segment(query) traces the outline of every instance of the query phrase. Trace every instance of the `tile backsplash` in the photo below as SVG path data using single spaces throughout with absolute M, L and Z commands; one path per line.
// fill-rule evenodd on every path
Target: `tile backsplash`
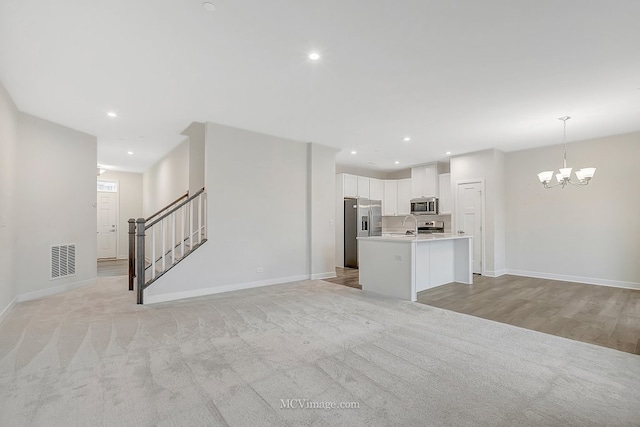
M 405 216 L 382 216 L 382 229 L 383 233 L 387 233 L 391 232 L 396 233 L 414 229 L 414 220 L 411 218 L 407 220 L 405 226 L 402 226 L 402 222 Z M 424 223 L 428 221 L 444 221 L 444 233 L 451 233 L 451 215 L 424 215 L 422 216 L 418 216 L 418 226 L 424 226 Z

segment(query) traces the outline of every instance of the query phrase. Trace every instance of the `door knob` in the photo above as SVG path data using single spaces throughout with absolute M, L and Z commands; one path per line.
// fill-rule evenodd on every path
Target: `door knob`
M 466 233 L 462 230 L 458 230 L 458 234 L 464 234 Z

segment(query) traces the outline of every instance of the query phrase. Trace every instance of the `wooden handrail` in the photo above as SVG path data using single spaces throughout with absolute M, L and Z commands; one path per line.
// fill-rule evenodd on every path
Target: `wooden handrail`
M 188 190 L 187 192 L 182 195 L 178 198 L 150 216 L 145 219 L 146 222 L 150 221 L 150 220 L 156 216 L 157 216 L 175 204 L 179 202 L 185 198 L 188 198 L 189 194 Z
M 191 196 L 187 199 L 173 207 L 173 208 L 166 212 L 160 217 L 156 219 L 152 222 L 147 224 L 148 220 L 145 220 L 145 230 L 150 228 L 161 221 L 166 217 L 176 211 L 180 208 L 196 198 L 206 190 L 203 188 Z M 172 206 L 170 204 L 167 208 Z

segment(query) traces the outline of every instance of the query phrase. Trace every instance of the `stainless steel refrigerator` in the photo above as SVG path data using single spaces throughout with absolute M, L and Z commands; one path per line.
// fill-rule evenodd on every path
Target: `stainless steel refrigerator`
M 382 214 L 381 201 L 362 198 L 353 199 L 349 198 L 344 198 L 344 267 L 358 268 L 358 250 L 357 237 L 378 236 L 382 235 Z

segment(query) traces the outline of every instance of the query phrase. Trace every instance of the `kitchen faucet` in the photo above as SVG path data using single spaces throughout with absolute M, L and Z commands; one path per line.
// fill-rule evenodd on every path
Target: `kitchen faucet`
M 417 237 L 418 233 L 418 221 L 416 216 L 412 214 L 409 214 L 403 219 L 402 226 L 405 226 L 405 223 L 407 219 L 411 217 L 413 218 L 415 222 L 415 226 L 414 235 L 415 236 Z

